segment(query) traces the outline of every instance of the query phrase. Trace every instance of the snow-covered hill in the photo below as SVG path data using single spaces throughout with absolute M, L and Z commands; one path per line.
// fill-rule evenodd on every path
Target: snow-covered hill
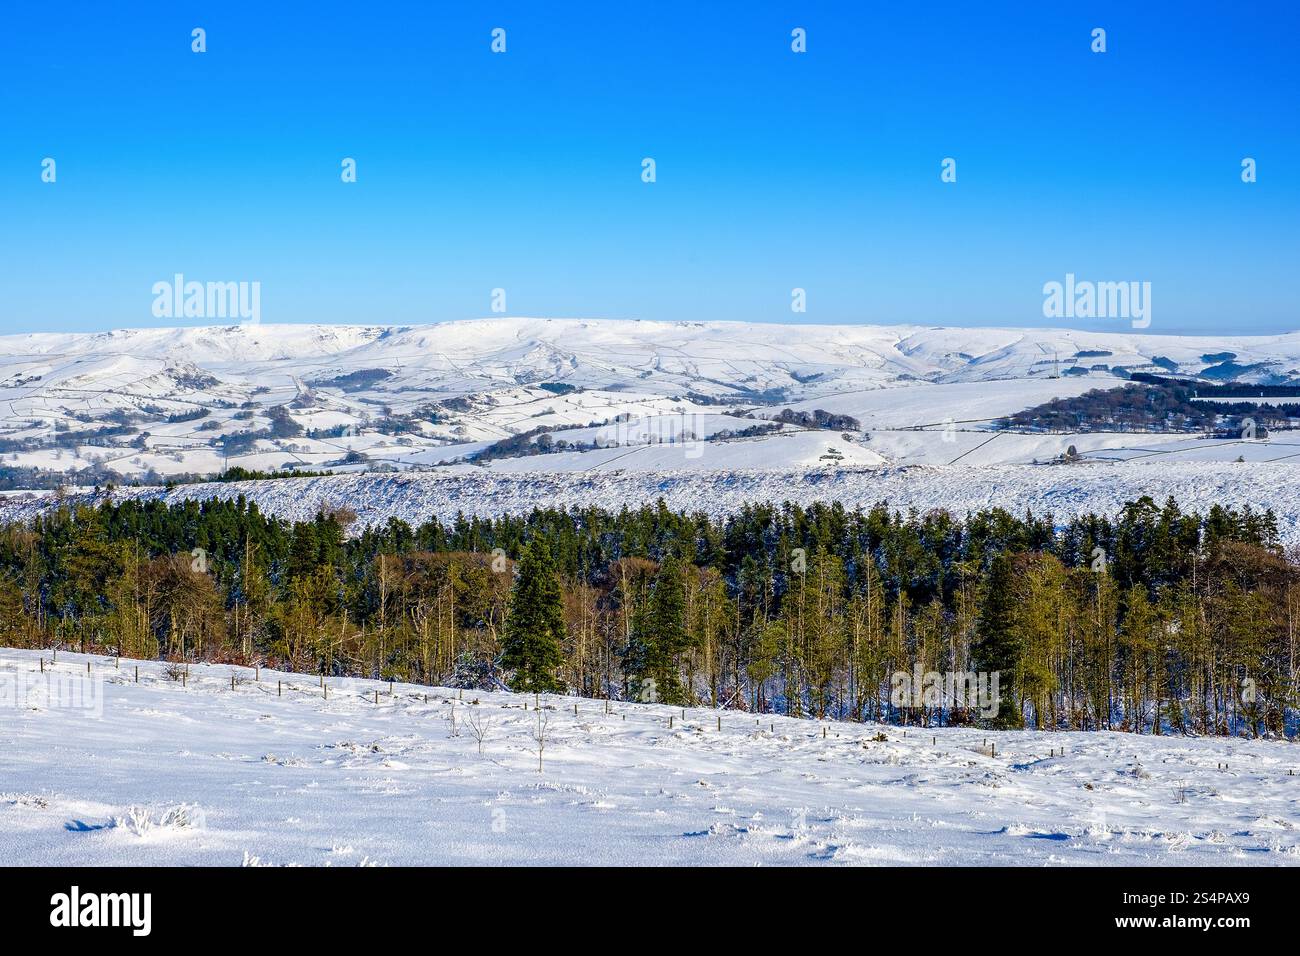
M 500 440 L 533 431 L 552 446 L 570 448 L 570 460 L 542 454 L 499 467 L 545 472 L 610 468 L 707 467 L 701 449 L 714 456 L 708 467 L 798 471 L 836 465 L 944 464 L 984 442 L 990 420 L 1058 396 L 1119 384 L 1125 371 L 1168 371 L 1267 384 L 1300 381 L 1300 333 L 1272 336 L 1187 337 L 1049 330 L 517 319 L 487 319 L 417 327 L 257 326 L 132 330 L 90 334 L 31 334 L 0 337 L 0 452 L 7 467 L 145 475 L 210 474 L 232 464 L 262 470 L 297 468 L 352 470 L 427 468 L 464 460 Z M 851 445 L 834 426 L 809 436 L 798 421 L 774 427 L 772 435 L 743 434 L 787 409 L 800 414 L 821 409 L 858 420 Z M 1029 462 L 1048 450 L 1013 437 L 981 451 L 981 463 Z M 1196 459 L 1205 446 L 1194 446 L 1181 456 Z M 946 431 L 943 443 L 921 431 Z
M 0 650 L 0 706 L 7 732 L 0 789 L 0 862 L 12 865 L 334 865 L 488 864 L 1173 865 L 1300 865 L 1300 749 L 1287 742 L 1140 736 L 1120 733 L 989 733 L 974 729 L 912 729 L 623 703 L 544 696 L 545 741 L 539 773 L 533 697 L 330 679 L 327 696 L 312 677 L 194 664 L 184 685 L 165 676 L 166 665 L 63 653 Z M 62 702 L 80 701 L 87 709 L 50 705 L 53 686 Z
M 838 501 L 850 508 L 885 502 L 898 510 L 944 508 L 959 516 L 973 510 L 1000 507 L 1017 514 L 1053 515 L 1059 522 L 1084 513 L 1115 514 L 1127 503 L 1148 495 L 1159 505 L 1172 495 L 1184 510 L 1205 513 L 1214 505 L 1274 510 L 1283 543 L 1300 547 L 1300 469 L 1289 463 L 1189 462 L 1140 461 L 1116 464 L 947 466 L 870 469 L 824 469 L 801 471 L 672 471 L 622 470 L 592 473 L 497 473 L 468 467 L 429 474 L 366 474 L 137 488 L 62 496 L 47 493 L 0 495 L 0 520 L 28 520 L 57 501 L 93 504 L 135 498 L 175 502 L 245 496 L 265 513 L 290 520 L 311 520 L 320 510 L 346 507 L 357 514 L 358 528 L 399 518 L 415 525 L 435 517 L 447 521 L 459 514 L 488 516 L 526 512 L 534 508 L 600 506 L 612 510 L 663 501 L 671 508 L 723 516 L 751 503 Z

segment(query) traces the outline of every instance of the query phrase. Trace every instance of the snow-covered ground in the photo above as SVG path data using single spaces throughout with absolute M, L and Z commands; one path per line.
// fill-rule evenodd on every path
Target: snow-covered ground
M 156 498 L 172 503 L 244 495 L 265 513 L 291 520 L 310 520 L 324 507 L 346 506 L 357 514 L 359 526 L 384 523 L 393 516 L 415 524 L 437 517 L 445 520 L 463 514 L 491 516 L 540 508 L 595 505 L 615 510 L 663 500 L 670 508 L 721 516 L 757 502 L 843 502 L 846 507 L 869 507 L 883 500 L 897 510 L 945 508 L 960 517 L 968 511 L 999 506 L 1020 515 L 1026 510 L 1062 521 L 1086 512 L 1115 515 L 1126 503 L 1148 495 L 1161 505 L 1171 494 L 1184 511 L 1206 512 L 1215 505 L 1274 509 L 1284 543 L 1300 545 L 1300 468 L 1283 462 L 1180 462 L 1174 468 L 1149 461 L 971 467 L 826 468 L 793 472 L 735 470 L 515 473 L 464 466 L 451 472 L 347 475 L 114 490 L 111 499 Z M 51 494 L 0 496 L 0 520 L 22 520 L 33 516 L 56 500 Z M 94 504 L 108 497 L 87 492 L 67 498 Z
M 1138 736 L 1116 733 L 991 733 L 970 729 L 904 729 L 648 705 L 542 697 L 549 728 L 539 774 L 532 697 L 411 686 L 331 679 L 327 701 L 313 678 L 217 665 L 194 665 L 185 686 L 165 678 L 163 665 L 72 654 L 0 649 L 0 864 L 31 865 L 681 864 L 855 864 L 1300 865 L 1300 775 L 1300 745 L 1285 742 Z M 39 670 L 41 656 L 63 682 L 65 702 L 78 687 L 90 712 L 50 705 Z M 480 755 L 470 720 L 488 727 Z

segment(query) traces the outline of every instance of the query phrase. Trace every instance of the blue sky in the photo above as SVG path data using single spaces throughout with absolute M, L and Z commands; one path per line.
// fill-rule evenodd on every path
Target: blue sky
M 152 316 L 152 285 L 179 272 L 194 280 L 261 282 L 262 321 L 418 323 L 490 315 L 492 289 L 505 288 L 508 314 L 663 319 L 1126 327 L 1117 320 L 1046 322 L 1041 286 L 1070 272 L 1085 280 L 1152 282 L 1152 332 L 1234 332 L 1300 329 L 1293 279 L 1300 256 L 1300 70 L 1293 50 L 1300 17 L 1292 3 L 675 3 L 101 3 L 7 6 L 0 42 L 0 332 L 181 324 Z M 807 289 L 807 313 L 790 312 L 791 288 Z M 1258 161 L 1258 182 L 1241 183 L 1242 157 Z M 358 182 L 340 182 L 342 158 L 357 159 Z M 806 28 L 808 53 L 790 51 L 792 28 Z M 207 53 L 190 52 L 192 28 L 207 30 Z M 506 29 L 507 53 L 489 51 L 492 28 Z M 1092 28 L 1107 29 L 1107 53 L 1090 51 Z M 957 159 L 957 183 L 939 181 L 944 157 Z M 641 182 L 642 158 L 656 159 L 657 183 Z M 43 158 L 56 159 L 57 182 L 41 182 Z

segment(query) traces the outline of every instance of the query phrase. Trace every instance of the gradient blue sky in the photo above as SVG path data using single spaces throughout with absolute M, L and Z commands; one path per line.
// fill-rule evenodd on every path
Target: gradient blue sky
M 262 282 L 262 321 L 417 323 L 489 315 L 491 289 L 506 288 L 510 315 L 1125 328 L 1126 322 L 1045 321 L 1041 285 L 1070 271 L 1085 279 L 1151 281 L 1153 332 L 1242 332 L 1300 328 L 1294 281 L 1300 259 L 1300 82 L 1296 50 L 1297 3 L 532 3 L 95 3 L 7 5 L 0 40 L 0 332 L 181 324 L 151 316 L 152 284 L 182 271 L 188 279 Z M 807 288 L 808 313 L 794 316 L 788 307 L 792 286 Z M 489 53 L 490 29 L 508 29 L 508 53 Z M 341 158 L 357 158 L 359 183 L 340 183 Z M 958 183 L 940 183 L 940 160 L 958 159 Z M 1259 182 L 1240 182 L 1242 157 L 1258 160 Z M 190 52 L 192 27 L 207 29 L 208 53 Z M 790 30 L 808 30 L 808 53 L 790 52 Z M 658 183 L 640 182 L 642 157 L 657 159 Z M 1108 53 L 1090 52 L 1090 30 L 1107 29 Z M 41 160 L 57 159 L 58 183 L 40 182 Z

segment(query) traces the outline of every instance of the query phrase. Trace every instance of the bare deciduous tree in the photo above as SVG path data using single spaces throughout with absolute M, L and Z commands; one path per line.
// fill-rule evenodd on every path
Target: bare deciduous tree
M 537 723 L 533 730 L 532 735 L 538 757 L 538 773 L 542 773 L 544 751 L 549 738 L 549 714 L 539 707 L 537 711 Z
M 470 714 L 466 721 L 470 731 L 471 736 L 475 739 L 479 755 L 482 755 L 484 742 L 487 738 L 492 722 L 476 708 L 471 708 Z

